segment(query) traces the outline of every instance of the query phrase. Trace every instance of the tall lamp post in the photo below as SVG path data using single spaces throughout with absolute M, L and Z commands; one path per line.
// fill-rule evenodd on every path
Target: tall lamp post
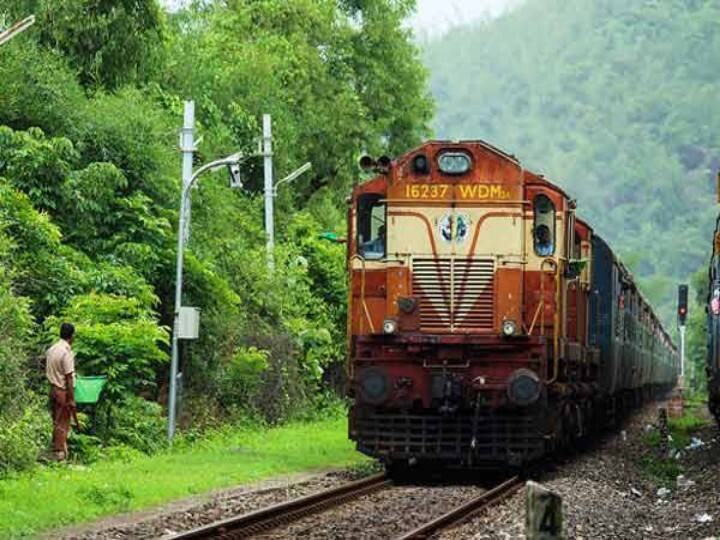
M 230 173 L 230 188 L 243 188 L 240 176 L 240 163 L 250 156 L 237 153 L 206 164 L 193 172 L 192 168 L 195 142 L 193 134 L 194 116 L 194 102 L 186 101 L 184 112 L 184 120 L 180 143 L 183 156 L 182 167 L 182 187 L 178 228 L 175 301 L 173 329 L 171 348 L 171 362 L 168 407 L 168 440 L 173 441 L 176 427 L 179 359 L 179 339 L 197 339 L 198 335 L 199 317 L 197 308 L 182 307 L 182 296 L 184 249 L 189 237 L 189 229 L 191 218 L 191 189 L 204 173 L 227 167 Z M 274 201 L 278 187 L 282 184 L 291 182 L 311 168 L 311 163 L 306 163 L 273 185 L 273 175 L 271 118 L 267 114 L 263 116 L 263 138 L 261 151 L 254 155 L 262 155 L 264 159 L 264 188 L 265 214 L 264 218 L 267 241 L 267 260 L 268 268 L 271 272 L 274 265 L 273 255 L 274 239 Z
M 242 187 L 239 171 L 239 165 L 244 158 L 240 152 L 203 165 L 193 173 L 192 168 L 192 160 L 194 149 L 193 129 L 194 117 L 194 101 L 185 102 L 184 125 L 181 134 L 181 150 L 183 154 L 183 168 L 178 235 L 176 273 L 175 304 L 171 353 L 171 366 L 168 411 L 168 438 L 171 442 L 174 437 L 176 426 L 178 370 L 179 358 L 179 339 L 197 339 L 198 315 L 196 309 L 182 306 L 184 251 L 188 236 L 190 221 L 190 194 L 192 188 L 203 174 L 225 167 L 229 169 L 231 180 L 231 187 Z

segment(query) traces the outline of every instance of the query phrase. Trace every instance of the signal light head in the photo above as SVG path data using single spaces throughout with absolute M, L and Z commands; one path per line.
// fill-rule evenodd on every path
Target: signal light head
M 368 155 L 365 155 L 360 158 L 359 163 L 360 168 L 364 171 L 368 171 L 376 166 L 376 161 Z
M 382 169 L 388 169 L 390 166 L 392 162 L 391 158 L 388 156 L 384 155 L 377 159 L 377 166 Z
M 425 175 L 430 173 L 430 166 L 428 158 L 425 154 L 417 154 L 413 159 L 413 169 L 415 173 Z

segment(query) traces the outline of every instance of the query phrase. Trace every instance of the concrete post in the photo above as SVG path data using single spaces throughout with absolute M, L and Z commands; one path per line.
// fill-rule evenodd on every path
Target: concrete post
M 526 536 L 528 540 L 558 540 L 562 538 L 562 500 L 560 496 L 534 481 L 528 481 L 526 485 Z

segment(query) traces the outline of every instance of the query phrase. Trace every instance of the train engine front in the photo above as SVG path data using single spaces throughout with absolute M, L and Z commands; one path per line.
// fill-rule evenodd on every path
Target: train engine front
M 430 142 L 392 162 L 384 159 L 374 165 L 377 176 L 353 189 L 348 216 L 348 266 L 350 274 L 349 363 L 351 406 L 349 431 L 359 450 L 388 464 L 437 463 L 448 466 L 520 465 L 544 455 L 557 432 L 548 408 L 548 387 L 557 377 L 558 334 L 563 322 L 559 314 L 561 266 L 571 251 L 587 249 L 588 239 L 573 234 L 575 245 L 565 245 L 565 230 L 583 229 L 574 220 L 573 204 L 559 188 L 524 170 L 515 158 L 482 141 L 463 142 Z M 586 331 L 586 291 L 561 302 L 574 312 L 573 329 L 563 328 L 563 335 L 581 339 Z

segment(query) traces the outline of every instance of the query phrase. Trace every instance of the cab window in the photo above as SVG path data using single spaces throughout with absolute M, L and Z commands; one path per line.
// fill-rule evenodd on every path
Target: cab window
M 385 257 L 386 251 L 386 205 L 382 200 L 384 196 L 380 194 L 364 194 L 358 198 L 357 219 L 357 229 L 358 233 L 357 242 L 357 253 L 366 259 L 381 259 Z
M 551 200 L 546 195 L 537 195 L 534 200 L 534 215 L 533 240 L 535 253 L 539 256 L 545 257 L 554 254 L 555 250 L 555 208 Z

